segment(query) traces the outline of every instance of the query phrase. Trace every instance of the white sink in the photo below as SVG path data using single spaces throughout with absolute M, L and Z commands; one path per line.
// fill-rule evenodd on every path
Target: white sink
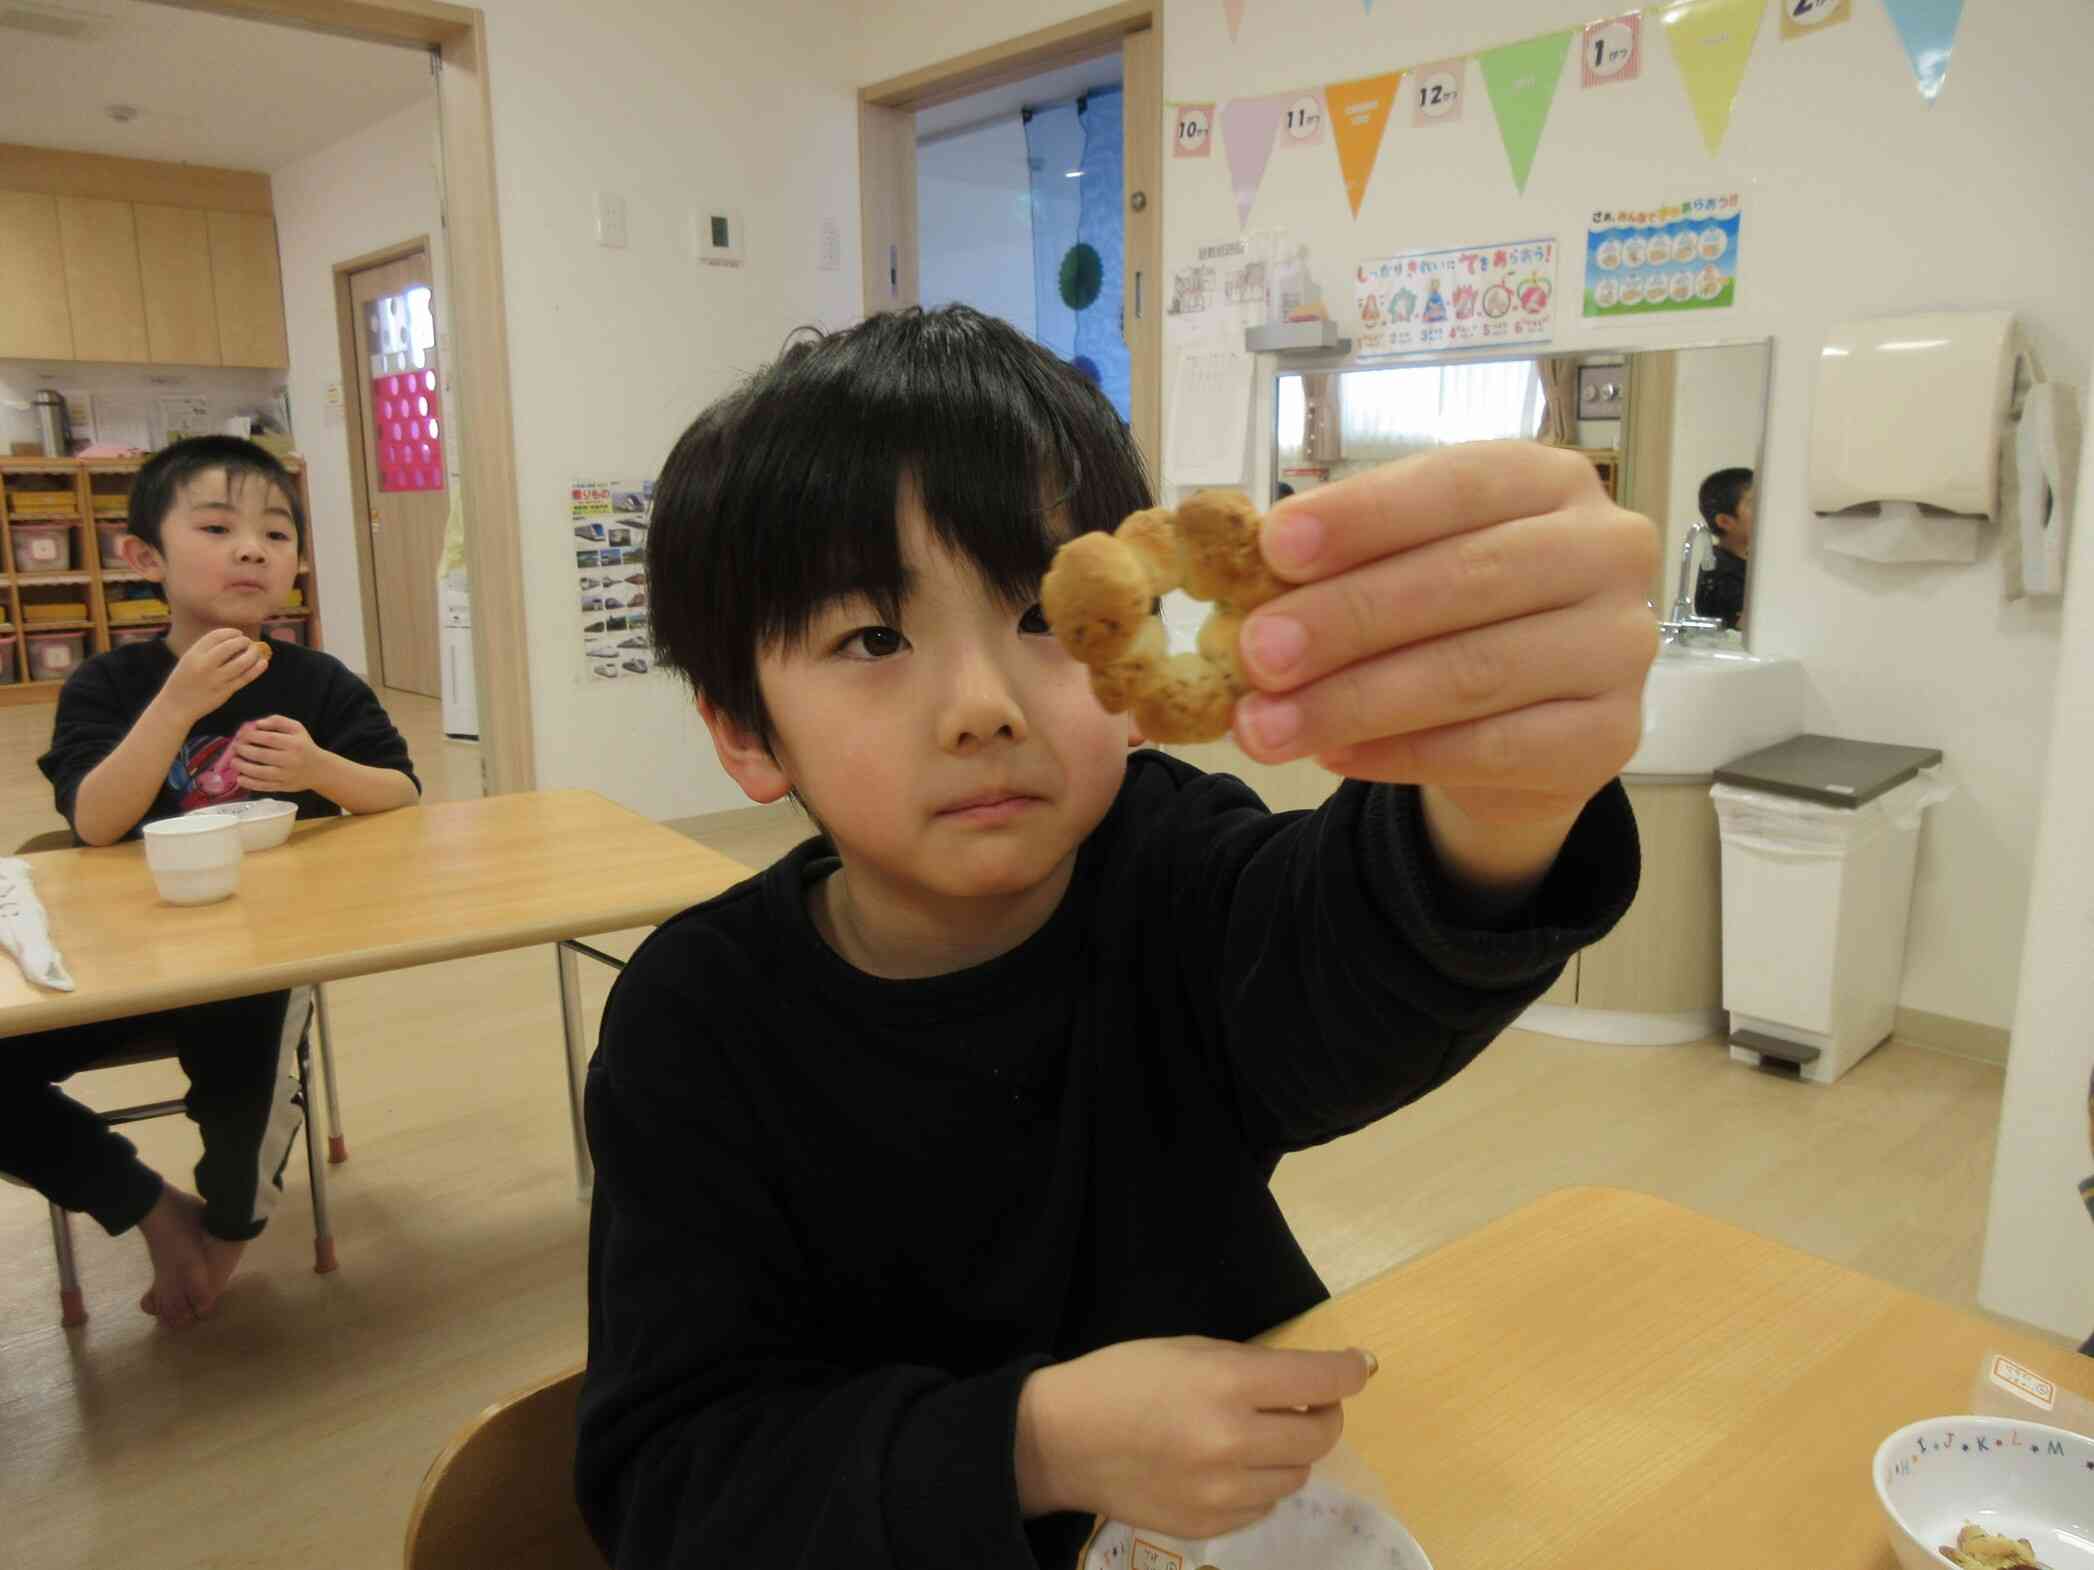
M 1667 644 L 1653 665 L 1644 692 L 1642 741 L 1623 772 L 1632 776 L 1708 776 L 1719 766 L 1800 733 L 1804 727 L 1803 671 L 1796 659 L 1751 655 L 1745 651 L 1688 644 Z

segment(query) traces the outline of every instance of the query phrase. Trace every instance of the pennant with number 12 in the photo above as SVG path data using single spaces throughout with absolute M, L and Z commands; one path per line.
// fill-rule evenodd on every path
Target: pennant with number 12
M 1422 127 L 1455 123 L 1462 118 L 1466 58 L 1458 58 L 1413 68 L 1405 73 L 1405 88 L 1411 99 L 1414 125 Z

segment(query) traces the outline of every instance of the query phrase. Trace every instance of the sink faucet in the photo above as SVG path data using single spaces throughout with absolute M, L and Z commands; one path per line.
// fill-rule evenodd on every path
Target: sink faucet
M 1658 624 L 1665 644 L 1684 643 L 1690 635 L 1699 632 L 1721 632 L 1726 628 L 1722 619 L 1698 616 L 1694 611 L 1692 595 L 1692 580 L 1697 550 L 1708 529 L 1706 522 L 1697 520 L 1688 531 L 1681 554 L 1676 596 L 1669 615 Z

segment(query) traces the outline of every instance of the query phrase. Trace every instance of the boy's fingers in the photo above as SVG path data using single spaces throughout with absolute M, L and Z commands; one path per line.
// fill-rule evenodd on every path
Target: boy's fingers
M 1276 575 L 1294 583 L 1317 581 L 1366 562 L 1446 537 L 1519 518 L 1547 514 L 1601 492 L 1592 463 L 1571 451 L 1525 442 L 1479 442 L 1456 445 L 1396 462 L 1283 502 L 1268 516 L 1260 536 L 1261 550 Z
M 1342 1404 L 1334 1403 L 1299 1412 L 1260 1412 L 1254 1415 L 1242 1462 L 1252 1468 L 1308 1466 L 1331 1450 L 1344 1432 L 1344 1410 Z
M 1359 1393 L 1377 1366 L 1371 1353 L 1359 1349 L 1336 1351 L 1310 1351 L 1246 1347 L 1238 1393 L 1251 1405 L 1263 1411 L 1276 1412 L 1329 1406 Z

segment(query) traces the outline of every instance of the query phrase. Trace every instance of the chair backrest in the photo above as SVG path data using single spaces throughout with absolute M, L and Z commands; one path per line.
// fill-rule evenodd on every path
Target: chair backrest
M 35 835 L 20 845 L 15 854 L 28 855 L 46 851 L 75 848 L 76 842 L 73 833 L 68 829 L 58 829 Z
M 464 1570 L 497 1565 L 506 1570 L 605 1570 L 605 1562 L 585 1529 L 574 1497 L 573 1474 L 582 1368 L 577 1367 L 491 1404 L 453 1438 L 426 1473 L 407 1527 L 405 1570 Z

